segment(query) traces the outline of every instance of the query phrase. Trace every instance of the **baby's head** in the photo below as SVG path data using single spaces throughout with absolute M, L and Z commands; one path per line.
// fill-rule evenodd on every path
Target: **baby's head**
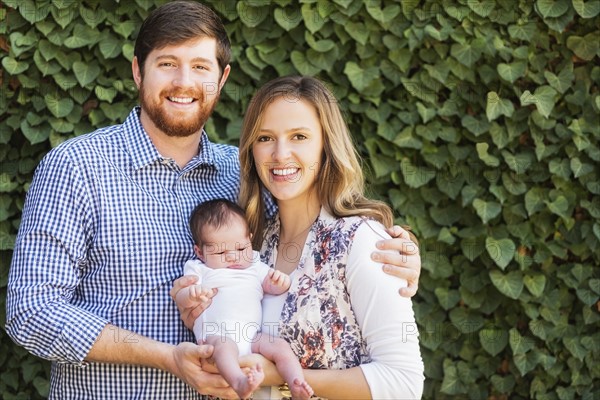
M 251 236 L 244 210 L 236 204 L 226 199 L 217 199 L 202 203 L 195 208 L 190 217 L 190 227 L 194 243 L 194 249 L 196 256 L 210 268 L 215 269 L 227 268 L 236 269 L 245 269 L 251 265 L 253 254 L 251 244 Z

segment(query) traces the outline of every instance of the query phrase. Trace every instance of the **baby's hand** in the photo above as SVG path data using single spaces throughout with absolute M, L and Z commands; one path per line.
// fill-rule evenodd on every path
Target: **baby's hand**
M 268 277 L 271 282 L 272 285 L 280 287 L 285 289 L 286 290 L 290 287 L 291 281 L 290 276 L 280 271 L 273 269 L 271 269 L 268 274 Z
M 281 294 L 287 291 L 291 284 L 291 280 L 289 275 L 277 270 L 271 269 L 268 273 L 263 283 L 263 290 L 267 293 L 277 295 Z
M 189 299 L 201 302 L 206 302 L 210 300 L 214 295 L 214 289 L 205 287 L 201 285 L 193 285 L 189 287 Z

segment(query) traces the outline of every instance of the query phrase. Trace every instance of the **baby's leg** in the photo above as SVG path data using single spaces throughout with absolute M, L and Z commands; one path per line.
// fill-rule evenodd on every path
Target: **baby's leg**
M 206 337 L 206 343 L 214 346 L 213 356 L 219 372 L 235 391 L 241 399 L 249 398 L 252 394 L 260 385 L 264 378 L 264 374 L 260 366 L 254 367 L 246 374 L 240 369 L 238 358 L 239 351 L 236 343 L 232 340 L 226 337 L 212 335 Z
M 291 349 L 289 345 L 285 340 L 262 333 L 258 333 L 256 338 L 252 345 L 252 349 L 253 353 L 258 353 L 275 363 L 278 371 L 287 383 L 292 394 L 292 399 L 306 400 L 310 398 L 314 392 L 310 385 L 306 382 L 303 373 L 302 368 L 296 356 Z

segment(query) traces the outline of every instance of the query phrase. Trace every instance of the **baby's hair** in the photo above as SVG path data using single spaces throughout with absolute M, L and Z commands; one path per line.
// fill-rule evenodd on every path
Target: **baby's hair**
M 196 206 L 191 215 L 189 224 L 193 240 L 196 245 L 201 246 L 204 227 L 209 227 L 216 229 L 229 224 L 234 216 L 239 216 L 246 226 L 249 235 L 250 233 L 244 210 L 238 204 L 226 199 L 216 199 L 204 202 Z

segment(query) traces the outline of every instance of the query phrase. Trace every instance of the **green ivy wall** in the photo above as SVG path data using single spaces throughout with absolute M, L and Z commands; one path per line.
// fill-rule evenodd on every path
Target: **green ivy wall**
M 600 282 L 599 83 L 600 33 L 598 0 L 464 0 L 430 1 L 327 0 L 229 1 L 208 1 L 222 16 L 233 43 L 233 71 L 207 129 L 214 140 L 236 144 L 243 112 L 254 90 L 269 78 L 290 74 L 316 75 L 329 83 L 340 100 L 364 160 L 372 193 L 393 205 L 400 222 L 410 224 L 421 241 L 423 270 L 415 306 L 427 376 L 425 394 L 426 398 L 519 399 L 597 399 L 600 395 Z M 138 98 L 129 68 L 138 25 L 159 0 L 3 0 L 0 4 L 0 162 L 0 319 L 4 322 L 6 286 L 11 254 L 26 192 L 36 165 L 48 150 L 67 139 L 122 120 Z M 0 330 L 0 398 L 25 399 L 44 397 L 48 391 L 48 363 L 28 355 Z

